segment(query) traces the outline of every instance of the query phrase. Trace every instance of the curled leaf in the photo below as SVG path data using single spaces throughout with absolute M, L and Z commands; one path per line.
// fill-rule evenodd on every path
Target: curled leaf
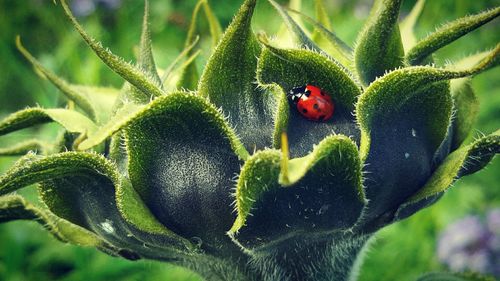
M 289 186 L 285 187 L 279 184 L 280 173 L 285 173 L 284 166 L 280 164 L 284 155 L 274 150 L 261 151 L 252 156 L 244 165 L 237 183 L 236 198 L 236 204 L 238 216 L 229 233 L 239 244 L 249 250 L 270 247 L 297 235 L 308 235 L 305 233 L 329 233 L 351 227 L 358 219 L 365 202 L 361 179 L 361 165 L 356 145 L 348 138 L 344 136 L 330 136 L 318 144 L 312 153 L 302 159 L 292 159 L 288 166 Z
M 259 60 L 257 75 L 258 82 L 263 85 L 275 84 L 282 88 L 283 94 L 279 95 L 277 116 L 274 137 L 274 143 L 278 145 L 281 132 L 286 131 L 290 138 L 290 151 L 294 157 L 306 155 L 311 149 L 313 144 L 317 143 L 325 137 L 334 133 L 355 137 L 359 136 L 352 114 L 357 97 L 361 94 L 361 90 L 344 69 L 333 61 L 320 54 L 308 50 L 282 49 L 277 48 L 264 41 L 266 47 L 263 51 Z M 309 84 L 319 87 L 330 95 L 335 105 L 334 117 L 326 122 L 312 122 L 306 119 L 299 114 L 296 107 L 290 105 L 285 94 L 294 88 Z
M 168 247 L 176 247 L 182 251 L 191 246 L 189 242 L 176 235 L 159 223 L 125 179 L 120 178 L 115 167 L 103 157 L 97 154 L 76 152 L 68 152 L 42 157 L 29 155 L 22 158 L 8 171 L 0 179 L 0 196 L 33 183 L 41 183 L 39 189 L 41 198 L 54 214 L 100 235 L 113 244 L 119 247 L 133 247 L 137 252 L 142 253 L 143 239 L 151 243 L 167 242 Z
M 106 242 L 93 233 L 67 221 L 57 217 L 48 210 L 38 208 L 25 200 L 24 198 L 18 195 L 0 196 L 0 222 L 2 223 L 15 220 L 32 220 L 37 222 L 49 231 L 56 238 L 64 242 L 82 246 L 96 247 L 106 252 L 116 254 L 119 250 Z
M 125 132 L 125 138 L 129 158 L 128 171 L 133 186 L 149 208 L 163 224 L 184 237 L 198 237 L 202 242 L 202 249 L 211 252 L 218 252 L 227 247 L 232 248 L 236 246 L 224 235 L 234 218 L 231 212 L 231 190 L 234 175 L 238 172 L 240 163 L 239 156 L 243 159 L 248 158 L 248 154 L 218 111 L 203 98 L 188 93 L 172 93 L 165 97 L 157 99 L 145 110 L 141 112 L 130 123 Z
M 430 205 L 436 201 L 446 190 L 450 188 L 453 182 L 460 177 L 471 174 L 481 169 L 489 163 L 494 156 L 500 152 L 500 130 L 497 131 L 451 153 L 437 169 L 423 187 L 402 204 L 397 210 L 395 218 L 398 220 L 403 219 L 413 214 L 419 210 Z
M 15 131 L 41 124 L 52 122 L 57 122 L 69 132 L 91 134 L 97 129 L 96 125 L 89 119 L 80 113 L 67 109 L 54 109 L 32 108 L 28 108 L 12 114 L 0 122 L 0 135 L 4 135 Z

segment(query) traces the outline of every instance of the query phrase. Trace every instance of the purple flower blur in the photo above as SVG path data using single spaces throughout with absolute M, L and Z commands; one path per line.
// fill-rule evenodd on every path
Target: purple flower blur
M 112 10 L 119 8 L 121 4 L 121 0 L 73 0 L 71 3 L 71 8 L 73 12 L 76 16 L 83 17 L 87 16 L 94 12 L 98 6 L 102 6 L 107 9 Z
M 458 272 L 467 271 L 472 271 L 484 274 L 491 274 L 500 278 L 500 209 L 493 209 L 487 215 L 486 221 L 478 216 L 468 216 L 450 225 L 441 233 L 438 243 L 438 257 L 440 261 L 448 266 L 450 270 Z

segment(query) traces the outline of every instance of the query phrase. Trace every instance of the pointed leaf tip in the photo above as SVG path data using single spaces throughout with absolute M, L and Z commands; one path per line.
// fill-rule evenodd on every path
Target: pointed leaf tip
M 246 0 L 243 4 L 231 23 L 208 61 L 198 84 L 198 92 L 200 96 L 207 98 L 216 106 L 222 108 L 223 112 L 229 116 L 229 123 L 235 126 L 236 130 L 247 150 L 260 149 L 271 145 L 271 141 L 273 125 L 273 109 L 269 107 L 273 104 L 274 96 L 255 85 L 255 73 L 257 68 L 258 56 L 261 51 L 261 46 L 256 39 L 251 27 L 251 22 L 256 4 L 256 0 Z
M 151 97 L 164 95 L 163 89 L 161 91 L 160 85 L 144 74 L 142 70 L 126 62 L 121 58 L 115 55 L 103 47 L 101 43 L 97 41 L 89 35 L 86 32 L 72 13 L 65 0 L 60 0 L 64 11 L 66 15 L 74 27 L 76 29 L 87 44 L 102 61 L 112 70 L 135 87 L 141 90 L 142 93 L 147 97 Z
M 500 7 L 497 7 L 490 10 L 474 15 L 461 18 L 451 22 L 445 25 L 418 42 L 417 44 L 410 49 L 406 55 L 406 61 L 412 65 L 418 65 L 434 52 L 445 46 L 494 19 L 500 15 Z
M 355 64 L 360 78 L 365 85 L 369 85 L 372 81 L 381 76 L 386 72 L 403 66 L 404 52 L 399 28 L 397 23 L 399 14 L 399 11 L 402 0 L 380 0 L 375 2 L 371 13 L 363 30 L 359 35 L 354 53 Z
M 302 46 L 319 52 L 320 48 L 312 41 L 304 31 L 292 17 L 287 13 L 286 9 L 279 4 L 272 0 L 268 0 L 270 3 L 277 11 L 284 21 L 289 31 L 294 35 L 296 39 Z
M 151 40 L 151 34 L 149 24 L 149 17 L 150 9 L 149 0 L 144 0 L 144 11 L 142 31 L 141 35 L 140 44 L 140 52 L 138 61 L 138 65 L 156 84 L 161 86 L 160 79 L 157 71 L 155 62 L 152 51 Z

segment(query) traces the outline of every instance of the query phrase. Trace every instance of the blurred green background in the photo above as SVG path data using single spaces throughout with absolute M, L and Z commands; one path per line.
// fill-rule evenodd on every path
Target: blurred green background
M 59 6 L 55 6 L 51 0 L 1 0 L 0 8 L 0 119 L 10 112 L 30 106 L 54 107 L 63 105 L 65 101 L 53 86 L 39 78 L 14 47 L 14 39 L 17 34 L 21 35 L 25 46 L 49 68 L 72 82 L 93 85 L 108 85 L 119 87 L 122 81 L 118 76 L 110 72 L 84 44 L 65 18 Z M 400 223 L 391 226 L 381 231 L 372 245 L 361 271 L 361 280 L 413 280 L 422 273 L 447 269 L 435 258 L 436 239 L 445 226 L 467 214 L 482 214 L 488 209 L 500 206 L 500 163 L 498 159 L 486 169 L 457 183 L 437 204 Z M 149 261 L 131 262 L 107 256 L 95 250 L 60 244 L 33 222 L 14 222 L 0 225 L 0 281 L 40 280 L 201 280 L 197 275 L 181 268 Z M 118 9 L 106 9 L 104 5 L 98 5 L 94 12 L 80 18 L 86 29 L 117 54 L 129 60 L 134 60 L 133 47 L 137 45 L 142 18 L 143 2 L 135 0 L 123 0 Z M 153 46 L 158 66 L 164 69 L 182 49 L 195 0 L 150 0 Z M 453 1 L 429 1 L 417 26 L 417 33 L 421 38 L 444 22 L 500 4 L 498 0 L 457 0 Z M 480 75 L 473 80 L 473 86 L 481 102 L 481 111 L 474 135 L 491 132 L 500 127 L 500 67 Z M 368 13 L 372 1 L 326 0 L 334 28 L 340 37 L 352 44 Z M 441 65 L 473 53 L 493 47 L 500 40 L 499 19 L 437 52 L 437 62 Z M 266 1 L 260 1 L 254 20 L 254 29 L 274 34 L 282 23 Z M 211 5 L 223 26 L 227 26 L 242 1 L 210 0 Z M 43 133 L 49 141 L 56 132 L 56 128 L 49 125 L 0 138 L 0 147 Z M 305 14 L 315 15 L 311 0 L 303 0 Z M 16 158 L 1 158 L 0 172 L 11 165 Z M 416 1 L 405 0 L 401 15 L 405 16 Z M 208 29 L 201 26 L 203 40 L 209 42 Z M 36 195 L 29 188 L 21 192 L 32 199 Z M 200 67 L 209 54 L 206 50 L 199 61 Z

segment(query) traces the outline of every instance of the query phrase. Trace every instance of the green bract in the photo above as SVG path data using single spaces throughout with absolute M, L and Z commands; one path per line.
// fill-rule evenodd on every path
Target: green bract
M 478 112 L 477 100 L 469 82 L 472 76 L 499 64 L 500 45 L 446 68 L 432 66 L 433 52 L 498 16 L 500 8 L 463 18 L 444 26 L 419 41 L 413 33 L 413 27 L 424 4 L 421 0 L 402 24 L 398 25 L 400 0 L 377 0 L 353 49 L 330 30 L 330 20 L 321 0 L 315 1 L 317 20 L 269 0 L 297 42 L 297 48 L 284 48 L 280 41 L 254 32 L 250 27 L 257 0 L 246 0 L 224 33 L 206 0 L 200 0 L 194 11 L 185 51 L 165 70 L 157 70 L 152 54 L 149 33 L 147 0 L 138 63 L 130 64 L 113 54 L 84 31 L 63 0 L 59 3 L 77 31 L 102 61 L 126 81 L 121 89 L 98 88 L 71 84 L 45 68 L 17 41 L 18 48 L 40 75 L 52 82 L 74 105 L 66 109 L 29 108 L 15 113 L 0 122 L 0 136 L 41 123 L 57 122 L 65 131 L 53 145 L 34 140 L 0 149 L 0 155 L 25 155 L 0 178 L 0 222 L 25 219 L 38 221 L 61 241 L 93 247 L 132 260 L 144 258 L 165 261 L 190 268 L 211 280 L 354 280 L 366 241 L 381 227 L 408 217 L 437 201 L 456 179 L 484 168 L 500 150 L 500 130 L 465 144 Z M 329 93 L 335 104 L 335 115 L 325 123 L 306 120 L 289 101 L 285 92 L 310 83 Z M 208 21 L 213 41 L 213 52 L 200 76 L 194 63 L 198 55 L 196 21 L 201 8 Z M 36 207 L 14 193 L 18 189 L 38 182 L 38 190 L 45 207 Z M 298 13 L 315 28 L 312 33 L 305 31 L 289 13 Z M 170 81 L 173 73 L 179 78 L 177 82 Z

